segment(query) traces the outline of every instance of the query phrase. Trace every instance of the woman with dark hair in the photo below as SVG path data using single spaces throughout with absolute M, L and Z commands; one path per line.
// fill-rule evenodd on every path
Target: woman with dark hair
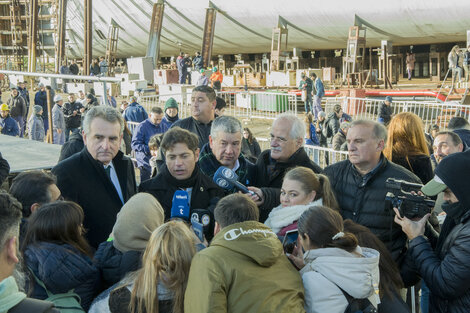
M 323 205 L 338 210 L 339 208 L 336 199 L 332 190 L 327 176 L 320 174 L 315 174 L 311 169 L 304 167 L 295 167 L 287 172 L 284 177 L 280 197 L 281 204 L 270 212 L 268 219 L 265 221 L 265 225 L 271 228 L 278 236 L 284 236 L 287 231 L 297 229 L 297 221 L 304 211 L 313 206 L 319 206 Z
M 344 221 L 344 231 L 349 232 L 355 235 L 360 246 L 375 249 L 380 253 L 379 266 L 380 276 L 379 289 L 380 303 L 378 306 L 378 313 L 409 313 L 409 308 L 400 296 L 400 289 L 404 288 L 398 267 L 394 261 L 390 253 L 381 240 L 366 227 L 353 222 L 354 221 L 348 219 Z
M 412 172 L 419 177 L 424 185 L 433 178 L 433 172 L 429 154 L 429 150 L 426 142 L 422 120 L 416 114 L 408 112 L 403 112 L 396 115 L 391 121 L 388 127 L 388 134 L 386 146 L 383 152 L 385 157 L 389 160 L 404 167 Z
M 242 147 L 242 153 L 245 157 L 246 158 L 253 163 L 256 163 L 257 159 L 261 152 L 261 150 L 259 144 L 249 128 L 244 128 L 243 130 Z
M 304 266 L 298 262 L 301 255 L 295 256 L 288 256 L 299 266 L 305 290 L 306 311 L 309 313 L 316 312 L 343 313 L 348 306 L 347 294 L 356 299 L 368 299 L 372 305 L 376 308 L 379 301 L 376 291 L 379 283 L 379 253 L 375 250 L 368 248 L 362 248 L 358 246 L 357 238 L 351 233 L 344 231 L 342 217 L 338 212 L 324 206 L 312 206 L 300 216 L 298 226 L 300 247 L 295 250 L 302 251 L 302 246 L 305 251 L 303 256 Z
M 99 271 L 91 261 L 91 249 L 84 236 L 83 222 L 84 216 L 82 208 L 76 203 L 68 201 L 58 201 L 42 206 L 31 215 L 22 248 L 24 252 L 25 264 L 32 273 L 29 278 L 31 288 L 29 292 L 33 298 L 44 299 L 48 297 L 46 291 L 36 281 L 34 276 L 44 283 L 48 291 L 54 294 L 66 293 L 72 290 L 80 296 L 83 309 L 87 311 L 95 295 L 100 291 L 100 276 Z

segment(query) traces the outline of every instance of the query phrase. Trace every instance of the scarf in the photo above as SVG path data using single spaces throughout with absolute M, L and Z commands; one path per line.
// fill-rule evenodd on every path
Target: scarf
M 198 163 L 196 163 L 196 165 L 193 171 L 193 172 L 189 178 L 183 180 L 179 180 L 173 177 L 169 171 L 166 165 L 162 167 L 162 171 L 163 181 L 167 182 L 169 186 L 174 186 L 178 188 L 192 188 L 196 185 L 196 181 L 198 180 L 200 170 L 199 169 Z
M 5 313 L 22 301 L 22 300 L 26 298 L 26 294 L 18 291 L 18 287 L 15 280 L 13 276 L 9 277 L 0 282 L 0 313 Z
M 312 206 L 320 206 L 324 204 L 321 198 L 306 205 L 297 205 L 286 207 L 282 207 L 282 204 L 274 208 L 270 213 L 267 219 L 264 224 L 272 229 L 275 234 L 280 233 L 281 229 L 287 226 L 292 224 L 299 219 L 303 212 Z
M 174 117 L 170 117 L 167 113 L 165 113 L 165 117 L 169 122 L 173 123 L 177 121 L 178 119 L 179 121 L 179 117 L 177 113 Z

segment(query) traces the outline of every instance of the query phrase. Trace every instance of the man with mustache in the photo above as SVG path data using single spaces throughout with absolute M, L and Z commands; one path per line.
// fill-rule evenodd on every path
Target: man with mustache
M 280 190 L 285 172 L 289 169 L 296 166 L 303 166 L 311 169 L 316 173 L 320 173 L 322 169 L 309 158 L 303 147 L 305 130 L 304 122 L 299 119 L 296 115 L 289 113 L 282 113 L 273 121 L 271 132 L 271 148 L 262 152 L 259 157 L 256 164 L 256 173 L 253 184 L 248 188 L 256 194 L 251 197 L 260 208 L 260 222 L 264 223 L 272 209 L 280 204 Z

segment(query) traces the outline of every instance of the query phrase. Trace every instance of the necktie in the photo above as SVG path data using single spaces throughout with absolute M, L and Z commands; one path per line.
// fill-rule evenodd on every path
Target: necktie
M 111 179 L 111 166 L 107 166 L 109 167 L 105 167 L 105 171 L 109 179 Z

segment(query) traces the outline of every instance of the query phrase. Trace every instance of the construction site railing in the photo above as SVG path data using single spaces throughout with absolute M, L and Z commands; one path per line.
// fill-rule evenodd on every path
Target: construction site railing
M 242 91 L 240 92 L 218 92 L 217 95 L 225 100 L 227 105 L 225 109 L 225 114 L 241 118 L 256 118 L 274 120 L 278 114 L 289 111 L 297 114 L 297 99 L 295 95 L 290 95 L 283 92 L 272 92 Z M 179 108 L 179 117 L 184 118 L 190 116 L 190 93 L 179 93 L 175 94 L 170 94 L 146 96 L 140 96 L 139 103 L 144 106 L 146 110 L 150 110 L 152 106 L 164 107 L 165 101 L 172 97 L 178 102 Z
M 455 102 L 447 102 L 443 103 L 431 102 L 407 101 L 393 101 L 391 105 L 394 115 L 403 112 L 410 112 L 419 116 L 423 121 L 426 130 L 431 124 L 436 124 L 442 126 L 446 126 L 450 119 L 455 116 L 460 116 L 468 119 L 470 115 L 470 105 L 465 105 Z M 341 104 L 344 112 L 350 115 L 355 119 L 367 119 L 376 120 L 378 119 L 379 107 L 383 101 L 374 99 L 348 97 L 343 99 Z
M 327 166 L 347 159 L 348 157 L 348 151 L 337 151 L 331 148 L 321 147 L 320 146 L 304 145 L 304 148 L 307 154 L 310 158 L 312 160 L 318 165 L 323 168 Z M 256 137 L 262 151 L 267 150 L 265 149 L 270 149 L 270 141 L 268 138 Z

